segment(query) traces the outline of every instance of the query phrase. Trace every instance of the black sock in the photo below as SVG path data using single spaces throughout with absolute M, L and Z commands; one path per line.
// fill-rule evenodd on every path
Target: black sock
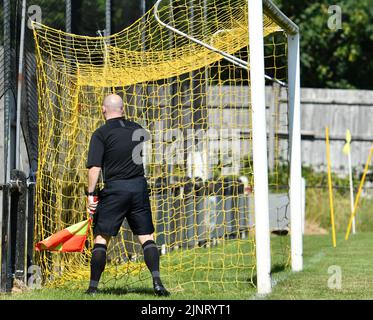
M 160 277 L 159 256 L 159 252 L 157 247 L 154 241 L 152 240 L 148 240 L 142 245 L 144 252 L 144 260 L 153 278 L 153 282 L 161 283 L 160 282 Z
M 92 288 L 97 288 L 101 275 L 105 268 L 106 262 L 106 254 L 107 246 L 103 244 L 95 244 L 92 251 L 91 264 L 91 274 L 89 287 Z

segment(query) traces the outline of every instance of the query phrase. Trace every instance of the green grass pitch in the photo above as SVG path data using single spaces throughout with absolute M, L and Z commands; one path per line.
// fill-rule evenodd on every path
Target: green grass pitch
M 309 235 L 304 238 L 304 271 L 297 273 L 291 272 L 289 268 L 284 267 L 284 261 L 283 250 L 285 237 L 272 237 L 272 251 L 277 254 L 272 255 L 272 269 L 273 290 L 272 294 L 265 297 L 258 297 L 254 286 L 248 282 L 237 285 L 226 285 L 224 289 L 198 285 L 198 292 L 192 290 L 188 291 L 188 286 L 182 291 L 173 293 L 169 299 L 248 299 L 348 299 L 373 299 L 373 269 L 368 258 L 371 254 L 373 246 L 373 233 L 359 233 L 351 237 L 349 241 L 345 241 L 342 234 L 338 234 L 337 247 L 332 248 L 330 235 Z M 76 300 L 85 299 L 102 300 L 106 299 L 119 300 L 137 300 L 166 299 L 154 297 L 151 288 L 151 282 L 150 278 L 133 285 L 130 290 L 121 288 L 121 284 L 117 282 L 114 288 L 104 288 L 104 293 L 91 297 L 84 294 L 84 290 L 66 287 L 58 289 L 46 288 L 25 293 L 1 294 L 0 299 L 51 299 Z M 341 271 L 341 289 L 328 287 L 328 282 L 333 275 L 327 272 L 336 265 Z M 233 241 L 230 245 L 232 252 L 237 248 Z M 250 278 L 249 272 L 243 276 Z M 183 273 L 183 277 L 187 277 L 187 273 Z

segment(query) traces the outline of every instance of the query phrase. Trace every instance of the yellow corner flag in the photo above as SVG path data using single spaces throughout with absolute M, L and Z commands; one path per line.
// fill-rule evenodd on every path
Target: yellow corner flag
M 350 146 L 351 138 L 351 134 L 349 129 L 347 129 L 346 132 L 346 143 L 343 148 L 343 153 L 348 154 L 350 153 Z
M 333 247 L 336 247 L 337 243 L 336 242 L 335 221 L 334 216 L 333 193 L 332 180 L 331 169 L 330 150 L 329 133 L 329 129 L 327 126 L 325 129 L 326 145 L 327 165 L 328 176 L 328 180 L 330 208 L 331 223 L 332 231 L 332 235 Z

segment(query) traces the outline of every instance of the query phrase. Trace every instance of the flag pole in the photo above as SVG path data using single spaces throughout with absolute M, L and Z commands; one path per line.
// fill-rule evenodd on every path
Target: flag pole
M 349 174 L 350 192 L 350 200 L 351 214 L 353 213 L 354 209 L 354 196 L 353 187 L 352 172 L 351 149 L 350 152 L 348 154 L 348 158 Z M 356 226 L 355 217 L 353 217 L 352 224 L 352 234 L 355 234 L 356 232 Z
M 353 218 L 355 217 L 360 196 L 361 193 L 363 188 L 367 172 L 372 159 L 373 151 L 373 147 L 371 147 L 369 153 L 368 158 L 366 162 L 362 178 L 361 179 L 358 191 L 355 199 L 354 208 L 350 218 L 348 226 L 345 237 L 345 240 L 348 240 L 351 229 Z
M 349 213 L 353 214 L 354 208 L 354 199 L 353 186 L 352 171 L 351 150 L 351 134 L 349 129 L 347 129 L 346 132 L 346 143 L 343 148 L 343 153 L 347 154 L 348 160 L 349 179 L 350 193 L 350 202 L 351 212 Z M 356 233 L 355 222 L 355 217 L 353 217 L 352 224 L 352 233 L 354 234 Z
M 334 215 L 333 194 L 332 184 L 331 169 L 330 151 L 329 134 L 329 128 L 327 127 L 325 128 L 326 138 L 326 151 L 327 159 L 328 179 L 329 192 L 330 210 L 331 219 L 332 235 L 333 247 L 336 247 L 336 241 L 335 224 Z

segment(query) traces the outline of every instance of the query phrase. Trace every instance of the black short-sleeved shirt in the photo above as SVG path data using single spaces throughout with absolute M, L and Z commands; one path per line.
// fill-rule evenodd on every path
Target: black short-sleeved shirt
M 93 134 L 90 142 L 86 167 L 90 168 L 94 166 L 103 168 L 104 182 L 126 179 L 144 175 L 144 170 L 142 160 L 142 143 L 150 138 L 149 133 L 138 124 L 120 117 L 107 120 L 105 124 L 96 130 Z

